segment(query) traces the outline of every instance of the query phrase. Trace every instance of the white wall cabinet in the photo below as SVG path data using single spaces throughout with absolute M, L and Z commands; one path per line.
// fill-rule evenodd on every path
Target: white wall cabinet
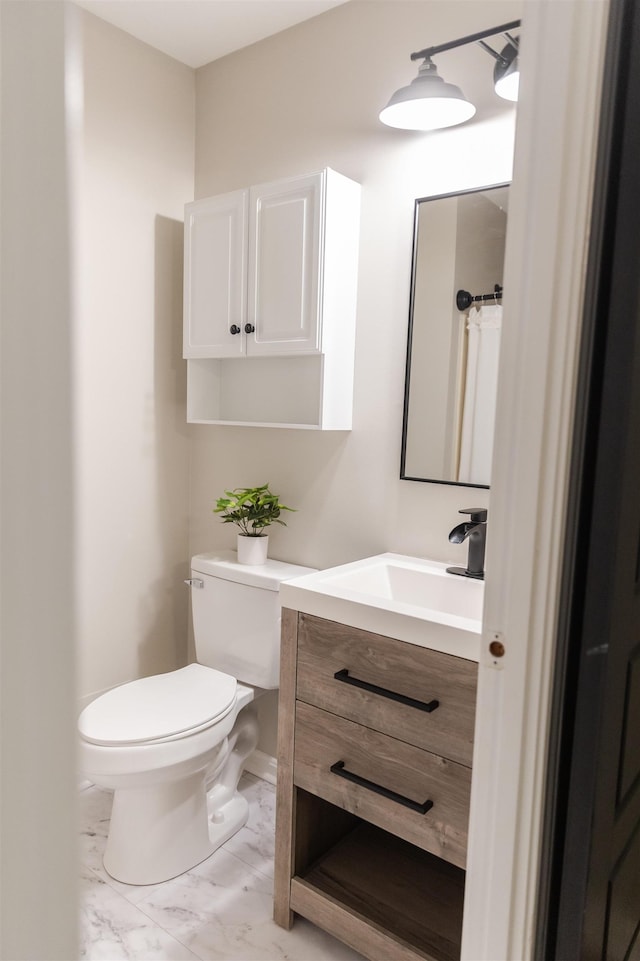
M 351 429 L 360 198 L 360 185 L 327 168 L 321 172 L 274 182 L 185 205 L 184 355 L 188 363 L 188 389 L 187 418 L 190 422 L 317 429 Z
M 238 356 L 245 343 L 231 333 L 245 324 L 247 296 L 246 284 L 248 241 L 248 191 L 243 190 L 187 204 L 185 208 L 184 353 L 185 358 Z

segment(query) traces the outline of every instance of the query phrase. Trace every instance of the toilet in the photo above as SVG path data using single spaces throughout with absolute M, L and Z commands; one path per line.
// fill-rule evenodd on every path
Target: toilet
M 247 822 L 248 804 L 236 789 L 247 757 L 258 744 L 258 727 L 254 701 L 263 691 L 279 687 L 280 624 L 279 586 L 282 581 L 307 573 L 312 569 L 269 559 L 263 566 L 239 565 L 234 551 L 195 555 L 192 559 L 190 585 L 197 662 L 175 671 L 126 683 L 99 696 L 84 709 L 79 718 L 79 765 L 83 775 L 97 785 L 114 790 L 110 828 L 103 861 L 108 874 L 121 882 L 143 885 L 161 882 L 182 874 L 212 854 Z

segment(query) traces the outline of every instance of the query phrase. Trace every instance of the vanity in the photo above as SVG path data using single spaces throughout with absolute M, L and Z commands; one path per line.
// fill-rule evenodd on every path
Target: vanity
M 445 565 L 391 553 L 294 579 L 281 585 L 282 627 L 274 910 L 275 922 L 289 929 L 298 913 L 375 961 L 455 961 L 460 953 L 477 677 L 484 583 L 446 573 Z

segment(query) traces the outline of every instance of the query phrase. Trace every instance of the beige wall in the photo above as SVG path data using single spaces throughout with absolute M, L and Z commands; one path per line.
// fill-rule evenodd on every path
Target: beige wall
M 200 69 L 197 73 L 196 152 L 196 194 L 198 198 L 275 178 L 330 166 L 363 184 L 353 431 L 345 434 L 203 426 L 193 427 L 190 552 L 233 545 L 233 531 L 210 514 L 216 498 L 223 488 L 267 482 L 299 511 L 272 535 L 271 554 L 276 557 L 321 568 L 387 550 L 461 562 L 467 548 L 448 545 L 447 534 L 458 521 L 458 508 L 488 504 L 488 493 L 398 480 L 414 197 L 511 179 L 514 113 L 510 108 L 498 115 L 491 82 L 494 61 L 476 45 L 441 56 L 440 73 L 457 81 L 480 107 L 477 121 L 460 128 L 428 135 L 392 130 L 381 125 L 376 116 L 393 91 L 416 76 L 409 52 L 431 43 L 443 42 L 519 16 L 518 3 L 437 0 L 374 2 L 352 2 Z M 272 733 L 266 733 L 261 746 L 273 745 Z
M 67 103 L 65 93 L 79 87 L 72 12 L 59 2 L 0 3 L 2 137 L 0 141 L 1 337 L 1 549 L 0 698 L 2 718 L 0 730 L 0 958 L 63 961 L 77 957 L 75 908 L 77 887 L 74 741 L 75 728 L 73 499 L 71 354 L 74 295 L 72 276 L 73 246 L 73 191 L 71 182 L 79 118 L 74 97 Z
M 210 513 L 222 488 L 267 481 L 299 510 L 272 537 L 272 556 L 320 568 L 388 549 L 460 562 L 465 549 L 449 546 L 446 535 L 469 498 L 455 488 L 398 481 L 414 197 L 510 179 L 514 113 L 496 101 L 491 88 L 492 58 L 477 48 L 451 52 L 439 65 L 444 76 L 453 75 L 480 106 L 477 122 L 431 136 L 391 130 L 380 125 L 376 114 L 394 89 L 414 78 L 409 52 L 426 42 L 437 42 L 516 17 L 520 6 L 511 0 L 352 2 L 196 71 L 196 112 L 194 117 L 194 72 L 88 14 L 82 15 L 85 52 L 85 113 L 82 200 L 83 299 L 76 354 L 80 676 L 79 693 L 85 698 L 132 677 L 176 668 L 187 658 L 188 595 L 182 584 L 192 552 L 233 545 L 233 532 Z M 191 199 L 327 165 L 362 183 L 363 191 L 353 432 L 337 434 L 279 430 L 191 427 L 185 425 L 185 367 L 180 348 L 182 227 L 183 203 Z M 273 706 L 266 709 L 263 747 L 273 749 Z M 488 502 L 488 492 L 473 492 L 479 506 Z M 192 181 L 195 128 L 195 189 Z
M 76 334 L 77 433 L 76 440 L 79 651 L 79 694 L 84 697 L 137 676 L 170 670 L 185 663 L 188 593 L 182 582 L 187 573 L 188 432 L 185 420 L 185 371 L 181 356 L 182 240 L 183 203 L 193 196 L 194 71 L 83 11 L 85 117 L 81 182 L 81 315 Z

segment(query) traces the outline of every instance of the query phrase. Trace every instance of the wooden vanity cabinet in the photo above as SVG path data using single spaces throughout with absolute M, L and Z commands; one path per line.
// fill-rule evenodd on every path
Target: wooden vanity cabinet
M 274 917 L 281 926 L 290 929 L 296 912 L 336 936 L 373 961 L 458 961 L 460 949 L 477 673 L 477 663 L 284 608 L 282 620 Z

